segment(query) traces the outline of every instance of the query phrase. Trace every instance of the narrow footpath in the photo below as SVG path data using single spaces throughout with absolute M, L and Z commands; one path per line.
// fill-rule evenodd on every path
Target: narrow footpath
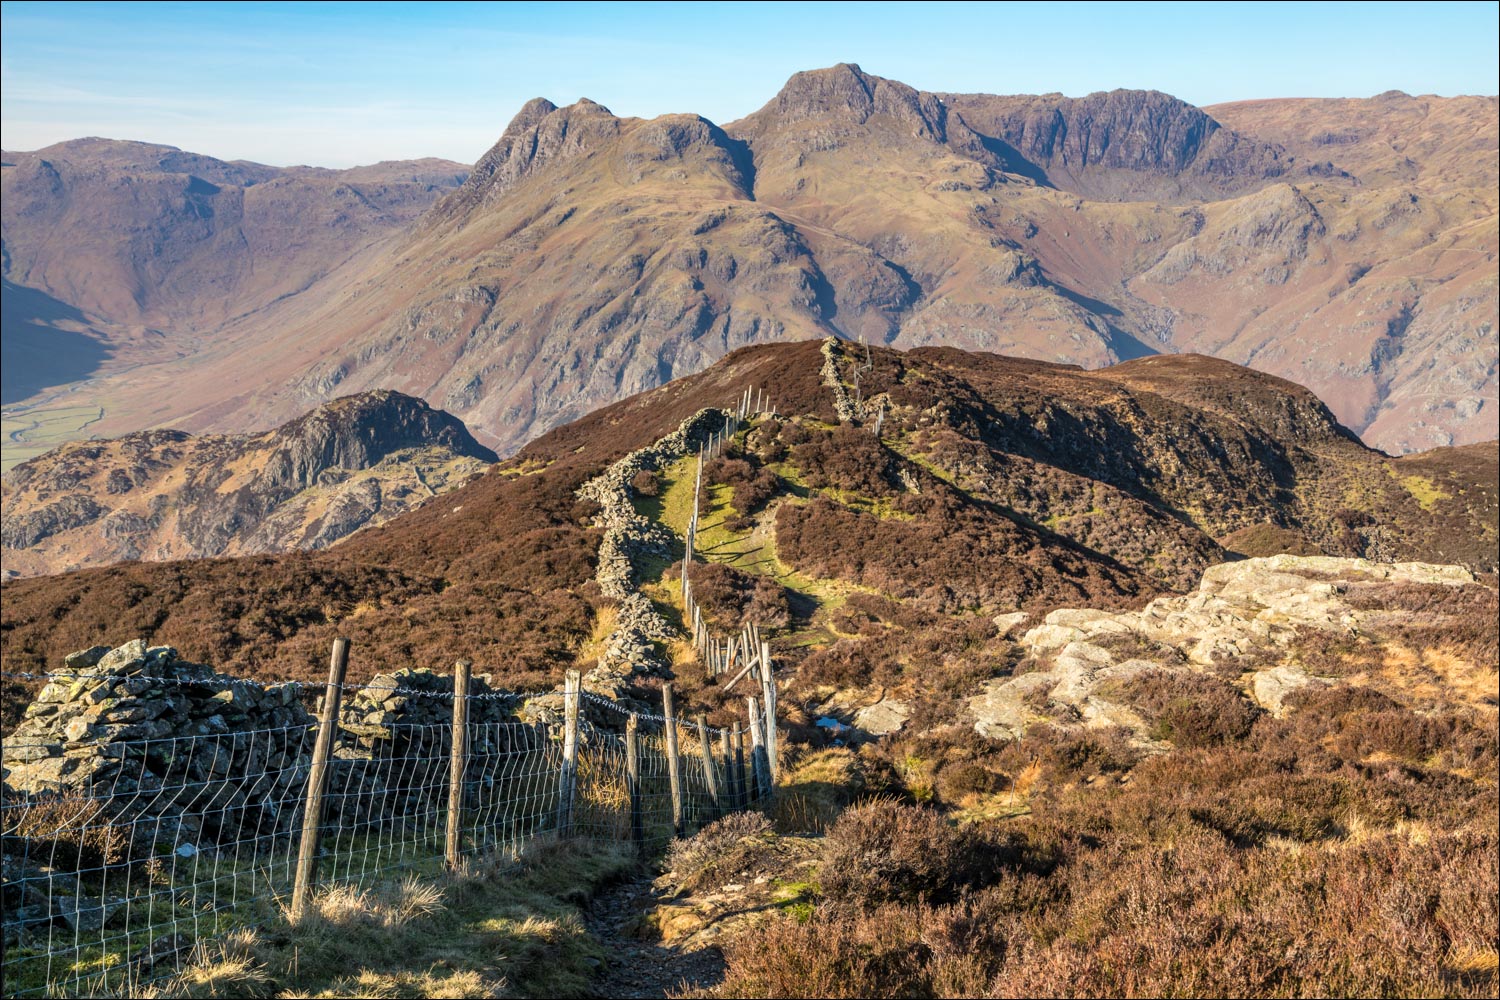
M 645 917 L 657 906 L 658 895 L 651 875 L 648 871 L 603 890 L 590 904 L 585 918 L 588 930 L 608 950 L 609 958 L 594 987 L 599 997 L 622 998 L 663 998 L 692 989 L 710 987 L 720 982 L 724 973 L 724 962 L 717 948 L 704 948 L 690 952 L 649 942 L 655 936 Z

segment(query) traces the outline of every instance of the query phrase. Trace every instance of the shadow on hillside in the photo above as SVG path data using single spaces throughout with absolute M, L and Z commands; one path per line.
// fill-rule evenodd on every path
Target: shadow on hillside
M 76 309 L 42 292 L 5 280 L 0 291 L 0 326 L 4 329 L 0 343 L 0 402 L 7 404 L 23 400 L 47 389 L 87 378 L 96 372 L 107 357 L 107 348 L 92 336 L 54 327 L 57 322 L 87 323 L 86 317 Z

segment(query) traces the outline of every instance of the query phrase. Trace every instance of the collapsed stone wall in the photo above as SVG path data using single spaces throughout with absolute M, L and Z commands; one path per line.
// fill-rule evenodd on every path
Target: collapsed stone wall
M 664 674 L 668 665 L 653 643 L 679 637 L 679 631 L 669 624 L 639 589 L 635 561 L 649 557 L 669 558 L 674 537 L 668 528 L 635 512 L 631 479 L 642 470 L 655 472 L 692 453 L 732 415 L 726 410 L 707 407 L 682 422 L 679 427 L 651 445 L 628 454 L 579 488 L 577 495 L 601 506 L 595 524 L 605 530 L 599 551 L 596 579 L 604 595 L 618 602 L 616 627 L 605 640 L 605 650 L 597 667 L 584 677 L 585 687 L 618 698 L 633 673 Z

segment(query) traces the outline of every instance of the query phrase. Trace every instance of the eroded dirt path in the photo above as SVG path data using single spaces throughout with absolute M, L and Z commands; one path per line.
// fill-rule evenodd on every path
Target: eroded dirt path
M 689 950 L 652 943 L 656 935 L 649 918 L 660 900 L 651 873 L 647 871 L 608 888 L 594 898 L 585 916 L 588 929 L 606 948 L 610 956 L 595 985 L 597 996 L 616 998 L 661 998 L 691 989 L 713 986 L 722 980 L 725 965 L 718 948 L 708 947 Z

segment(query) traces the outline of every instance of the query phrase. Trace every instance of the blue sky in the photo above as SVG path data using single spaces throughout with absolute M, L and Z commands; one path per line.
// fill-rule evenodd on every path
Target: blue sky
M 692 111 L 722 123 L 747 114 L 769 100 L 792 72 L 847 61 L 926 90 L 1080 94 L 1118 87 L 1159 89 L 1200 105 L 1257 97 L 1368 96 L 1393 88 L 1415 93 L 1497 93 L 1500 4 L 1172 3 L 541 4 L 7 3 L 0 4 L 0 128 L 5 149 L 31 149 L 86 134 L 160 142 L 220 157 L 337 166 L 433 154 L 471 163 L 489 147 L 522 102 L 538 94 L 564 104 L 586 95 L 627 116 Z

